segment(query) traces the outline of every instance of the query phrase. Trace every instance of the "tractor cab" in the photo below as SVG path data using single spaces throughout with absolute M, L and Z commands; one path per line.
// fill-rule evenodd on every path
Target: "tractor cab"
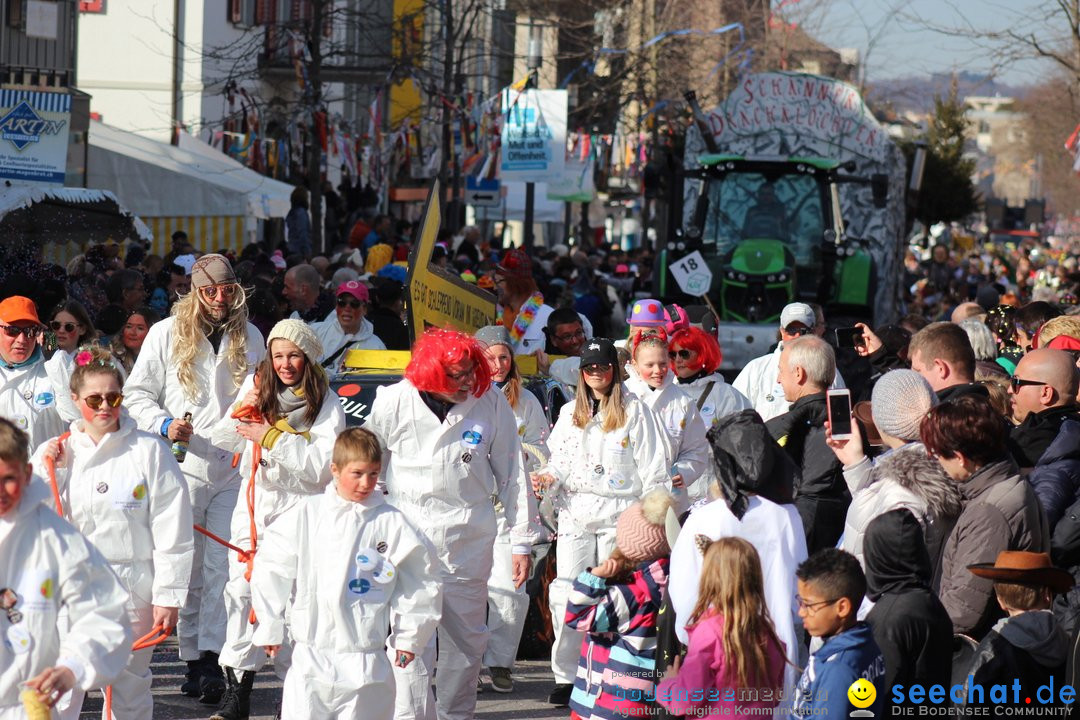
M 703 255 L 709 258 L 719 282 L 719 309 L 724 322 L 775 324 L 784 305 L 794 301 L 822 301 L 823 276 L 833 270 L 837 237 L 844 235 L 834 176 L 839 163 L 819 158 L 744 157 L 731 155 L 709 154 L 700 157 L 703 188 L 697 203 L 693 225 L 700 234 Z

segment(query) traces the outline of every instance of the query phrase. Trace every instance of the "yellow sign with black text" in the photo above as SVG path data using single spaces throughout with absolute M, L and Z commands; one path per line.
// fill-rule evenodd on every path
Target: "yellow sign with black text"
M 408 287 L 408 324 L 412 343 L 429 327 L 450 327 L 472 334 L 481 327 L 495 323 L 495 295 L 462 280 L 451 272 L 430 263 L 441 223 L 440 185 L 436 179 L 429 194 L 419 229 L 409 258 Z

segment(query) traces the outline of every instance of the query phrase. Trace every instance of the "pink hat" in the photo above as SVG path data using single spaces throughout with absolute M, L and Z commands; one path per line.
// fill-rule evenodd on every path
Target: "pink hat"
M 278 270 L 286 269 L 287 263 L 283 256 L 282 250 L 275 250 L 270 259 L 271 261 Z
M 631 315 L 628 321 L 630 325 L 648 327 L 662 327 L 666 325 L 667 321 L 663 306 L 658 300 L 652 299 L 642 299 L 634 302 Z
M 617 264 L 614 270 L 615 274 L 622 273 L 629 273 L 630 271 L 628 265 L 624 264 Z
M 689 328 L 690 324 L 688 316 L 685 310 L 680 306 L 676 304 L 672 304 L 665 307 L 664 314 L 667 319 L 666 326 L 666 330 L 669 337 L 679 330 Z
M 625 510 L 619 517 L 616 524 L 616 547 L 628 561 L 639 563 L 651 561 L 670 554 L 666 524 L 667 514 L 672 505 L 672 496 L 664 490 L 654 490 Z
M 334 296 L 339 296 L 343 294 L 348 294 L 365 303 L 369 301 L 369 292 L 367 287 L 363 283 L 354 280 L 350 280 L 339 285 Z

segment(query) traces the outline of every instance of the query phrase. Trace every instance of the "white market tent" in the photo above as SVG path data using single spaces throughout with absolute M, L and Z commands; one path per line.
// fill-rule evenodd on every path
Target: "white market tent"
M 142 221 L 120 203 L 114 194 L 106 190 L 29 185 L 24 186 L 0 187 L 0 236 L 7 241 L 19 240 L 64 245 L 68 243 L 84 244 L 112 239 L 137 238 L 148 241 L 151 236 L 150 230 Z
M 288 213 L 293 186 L 264 176 L 193 138 L 184 138 L 183 148 L 164 143 L 91 120 L 88 141 L 87 181 L 90 186 L 111 191 L 150 227 L 154 235 L 153 252 L 163 255 L 170 250 L 170 235 L 177 230 L 184 230 L 195 247 L 203 251 L 231 249 L 239 253 L 247 242 L 256 238 L 257 220 L 283 217 Z

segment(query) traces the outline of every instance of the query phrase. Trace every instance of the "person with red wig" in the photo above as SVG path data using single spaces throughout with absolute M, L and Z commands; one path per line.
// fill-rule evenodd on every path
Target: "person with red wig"
M 427 538 L 435 550 L 443 600 L 438 630 L 437 717 L 442 718 L 470 718 L 475 712 L 477 679 L 488 640 L 485 619 L 497 528 L 494 502 L 501 505 L 511 535 L 513 582 L 520 587 L 528 575 L 535 530 L 535 500 L 527 488 L 515 415 L 502 392 L 492 389 L 492 374 L 482 345 L 472 337 L 456 330 L 430 328 L 416 342 L 402 381 L 378 390 L 365 426 L 378 437 L 383 455 L 382 478 L 390 503 L 402 511 Z M 430 689 L 436 662 L 434 637 L 421 656 L 404 668 L 394 667 L 396 686 L 396 719 L 434 720 L 437 708 Z
M 722 351 L 715 337 L 700 328 L 692 326 L 675 332 L 669 342 L 669 355 L 678 385 L 696 404 L 707 429 L 713 427 L 724 417 L 753 407 L 747 397 L 730 385 L 718 371 L 722 358 Z

